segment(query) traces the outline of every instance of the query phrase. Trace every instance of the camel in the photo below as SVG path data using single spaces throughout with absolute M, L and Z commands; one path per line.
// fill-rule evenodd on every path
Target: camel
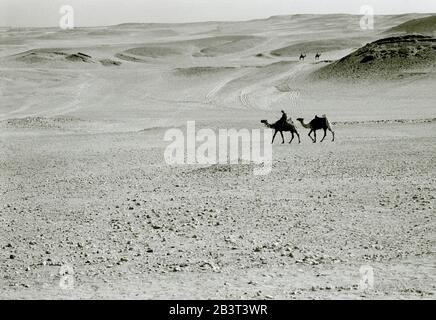
M 276 135 L 279 131 L 280 132 L 282 139 L 282 145 L 285 141 L 284 140 L 283 132 L 291 132 L 292 137 L 290 141 L 288 142 L 290 143 L 292 142 L 294 138 L 294 134 L 297 135 L 299 143 L 301 143 L 300 136 L 291 118 L 290 118 L 282 125 L 281 123 L 277 123 L 269 124 L 267 120 L 261 120 L 261 124 L 262 123 L 269 128 L 274 129 L 274 133 L 271 144 L 272 142 L 273 144 Z
M 318 53 L 315 55 L 315 60 L 319 60 L 319 59 L 321 55 L 322 54 Z
M 301 61 L 301 60 L 305 61 L 304 60 L 306 56 L 306 54 L 303 55 L 301 52 L 299 60 Z
M 315 118 L 307 124 L 304 123 L 304 119 L 302 118 L 298 118 L 297 120 L 301 123 L 304 128 L 310 129 L 310 131 L 308 135 L 311 139 L 313 143 L 316 143 L 316 131 L 321 129 L 324 130 L 324 135 L 321 141 L 322 143 L 324 139 L 325 139 L 327 130 L 328 130 L 332 133 L 333 139 L 332 137 L 332 142 L 334 141 L 335 137 L 334 131 L 332 130 L 329 122 L 325 114 L 321 117 L 315 116 Z M 314 137 L 313 139 L 311 135 L 312 131 L 314 133 Z

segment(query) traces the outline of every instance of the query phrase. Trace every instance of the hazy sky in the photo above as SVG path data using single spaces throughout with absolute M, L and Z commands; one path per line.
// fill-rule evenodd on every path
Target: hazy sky
M 373 5 L 376 14 L 394 14 L 415 12 L 436 13 L 436 0 L 0 0 L 0 26 L 58 26 L 61 15 L 58 11 L 62 5 L 71 5 L 74 9 L 76 26 L 87 26 L 110 25 L 128 22 L 182 22 L 220 20 L 246 20 L 258 18 L 265 18 L 273 15 L 305 13 L 350 13 L 359 14 L 361 5 Z

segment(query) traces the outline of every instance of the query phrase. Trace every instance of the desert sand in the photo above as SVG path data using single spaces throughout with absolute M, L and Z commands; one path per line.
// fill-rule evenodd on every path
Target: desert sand
M 295 15 L 243 22 L 210 22 L 186 24 L 130 24 L 69 30 L 50 28 L 0 28 L 0 248 L 0 298 L 43 299 L 59 298 L 148 299 L 176 298 L 259 299 L 386 299 L 434 299 L 436 288 L 435 246 L 436 136 L 436 48 L 434 16 L 411 14 L 394 16 L 376 16 L 373 30 L 360 30 L 358 15 Z M 273 167 L 270 175 L 254 176 L 251 164 L 169 166 L 164 162 L 165 132 L 170 128 L 185 128 L 187 120 L 195 120 L 199 128 L 261 128 L 260 119 L 277 120 L 283 108 L 292 119 L 303 117 L 306 121 L 325 113 L 334 127 L 337 141 L 313 144 L 307 136 L 308 130 L 297 124 L 302 143 L 281 144 L 279 138 L 273 146 Z M 360 267 L 368 265 L 374 269 L 374 288 L 363 291 L 359 287 Z M 67 264 L 74 269 L 72 288 L 62 288 L 60 268 Z M 298 59 L 302 52 L 308 54 L 303 62 Z

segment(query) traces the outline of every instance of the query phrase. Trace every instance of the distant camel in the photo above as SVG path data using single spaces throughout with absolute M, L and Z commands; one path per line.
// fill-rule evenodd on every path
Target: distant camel
M 301 52 L 299 59 L 300 61 L 303 60 L 303 62 L 306 56 L 306 54 L 303 55 Z
M 309 136 L 313 142 L 314 143 L 316 143 L 316 131 L 321 129 L 324 130 L 324 135 L 321 141 L 322 143 L 324 139 L 325 139 L 327 130 L 328 130 L 332 133 L 333 139 L 332 137 L 332 142 L 334 141 L 335 137 L 334 131 L 332 130 L 329 122 L 325 114 L 321 117 L 315 116 L 315 118 L 307 124 L 304 123 L 304 119 L 302 118 L 298 118 L 297 120 L 301 123 L 304 128 L 310 129 Z M 312 131 L 314 133 L 314 137 L 313 139 L 311 135 Z
M 315 55 L 315 60 L 319 60 L 319 59 L 321 55 L 322 54 L 318 53 Z
M 297 135 L 299 143 L 301 143 L 300 137 L 298 132 L 291 118 L 289 118 L 284 124 L 278 123 L 269 124 L 267 120 L 261 120 L 261 124 L 262 123 L 269 128 L 273 129 L 275 131 L 271 143 L 273 143 L 277 132 L 280 132 L 282 139 L 282 145 L 285 141 L 284 140 L 283 132 L 290 132 L 292 136 L 291 140 L 288 142 L 290 143 L 292 142 L 294 138 L 294 134 Z

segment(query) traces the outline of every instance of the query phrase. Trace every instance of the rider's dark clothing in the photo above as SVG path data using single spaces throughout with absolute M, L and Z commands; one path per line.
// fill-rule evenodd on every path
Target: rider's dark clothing
M 286 123 L 287 119 L 287 116 L 285 112 L 282 112 L 282 117 L 275 123 L 278 124 L 282 124 L 282 125 Z

